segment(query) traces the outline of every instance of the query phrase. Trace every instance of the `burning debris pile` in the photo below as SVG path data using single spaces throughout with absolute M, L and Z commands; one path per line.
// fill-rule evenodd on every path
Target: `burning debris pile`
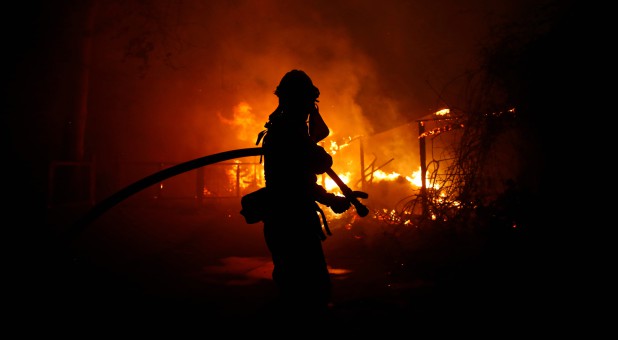
M 515 108 L 501 112 L 486 114 L 473 114 L 461 112 L 454 114 L 447 110 L 437 112 L 432 119 L 418 120 L 421 167 L 421 178 L 425 179 L 418 187 L 416 193 L 404 202 L 398 210 L 389 214 L 388 223 L 396 225 L 407 225 L 418 227 L 432 223 L 450 223 L 459 228 L 465 227 L 472 223 L 477 223 L 478 212 L 488 207 L 493 206 L 504 190 L 503 184 L 509 182 L 513 175 L 513 164 L 501 162 L 499 155 L 507 151 L 503 140 L 510 130 L 515 117 Z M 427 154 L 431 157 L 428 161 Z

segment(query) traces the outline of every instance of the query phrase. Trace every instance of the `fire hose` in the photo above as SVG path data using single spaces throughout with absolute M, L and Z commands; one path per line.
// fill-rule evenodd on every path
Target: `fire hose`
M 69 228 L 68 232 L 72 237 L 76 236 L 93 221 L 107 211 L 122 201 L 134 194 L 150 186 L 177 175 L 205 166 L 220 162 L 243 157 L 258 156 L 263 154 L 261 147 L 237 149 L 209 155 L 184 162 L 162 170 L 143 178 L 125 187 L 100 202 L 91 208 L 85 215 L 80 218 Z M 358 191 L 352 191 L 339 177 L 331 168 L 326 172 L 335 182 L 339 187 L 344 195 L 355 208 L 358 215 L 362 217 L 366 216 L 369 212 L 368 208 L 359 202 L 358 198 L 367 198 L 368 194 Z

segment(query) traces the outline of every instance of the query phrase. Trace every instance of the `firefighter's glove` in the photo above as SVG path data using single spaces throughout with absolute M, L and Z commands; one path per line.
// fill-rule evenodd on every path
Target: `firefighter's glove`
M 343 213 L 348 210 L 351 206 L 351 204 L 349 200 L 345 197 L 334 195 L 331 196 L 329 200 L 328 205 L 334 213 L 339 214 Z

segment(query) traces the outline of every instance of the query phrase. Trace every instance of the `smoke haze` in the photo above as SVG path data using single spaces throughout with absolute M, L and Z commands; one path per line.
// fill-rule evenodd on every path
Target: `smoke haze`
M 321 91 L 320 108 L 334 138 L 374 134 L 412 121 L 448 105 L 450 87 L 468 69 L 476 67 L 477 48 L 493 26 L 512 20 L 524 9 L 531 9 L 531 2 L 495 2 L 478 1 L 462 3 L 455 1 L 410 2 L 404 1 L 359 2 L 353 1 L 311 1 L 300 4 L 284 1 L 189 1 L 180 3 L 165 1 L 150 2 L 143 6 L 131 2 L 112 5 L 101 3 L 97 11 L 97 30 L 94 53 L 89 127 L 95 134 L 93 142 L 104 141 L 105 148 L 114 145 L 129 157 L 181 160 L 231 148 L 252 146 L 258 133 L 277 103 L 273 91 L 283 74 L 294 68 L 306 71 Z M 245 111 L 239 120 L 240 106 Z
M 363 136 L 379 136 L 379 143 L 367 143 L 366 153 L 376 155 L 378 165 L 395 157 L 392 170 L 408 173 L 417 169 L 417 145 L 408 145 L 401 136 L 412 139 L 417 132 L 411 122 L 450 105 L 457 105 L 461 92 L 463 75 L 479 66 L 479 48 L 491 38 L 494 28 L 520 24 L 522 20 L 539 13 L 544 2 L 532 1 L 402 1 L 313 1 L 295 2 L 275 0 L 255 1 L 158 1 L 96 1 L 77 4 L 69 1 L 22 9 L 21 16 L 29 18 L 28 39 L 14 38 L 23 53 L 16 56 L 14 93 L 23 116 L 12 118 L 14 150 L 44 162 L 72 159 L 80 124 L 85 124 L 84 147 L 85 159 L 96 159 L 101 174 L 116 172 L 111 162 L 134 161 L 180 162 L 229 149 L 251 147 L 277 103 L 273 91 L 283 75 L 292 68 L 305 70 L 320 90 L 320 110 L 331 131 L 331 139 L 337 141 Z M 87 101 L 87 116 L 79 117 L 75 105 L 77 93 L 84 93 Z M 86 92 L 80 85 L 82 65 L 89 71 Z M 91 52 L 84 58 L 84 37 L 91 33 Z M 93 17 L 91 31 L 87 28 L 89 14 Z

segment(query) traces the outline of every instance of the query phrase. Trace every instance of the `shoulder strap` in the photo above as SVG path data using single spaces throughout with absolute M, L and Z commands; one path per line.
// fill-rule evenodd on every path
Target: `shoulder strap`
M 316 203 L 315 206 L 316 210 L 321 216 L 322 220 L 323 230 L 321 228 L 319 231 L 321 240 L 323 241 L 328 237 L 324 234 L 324 230 L 325 231 L 327 235 L 332 236 L 332 234 L 328 225 L 327 219 L 323 210 Z
M 263 139 L 263 138 L 266 134 L 267 133 L 271 123 L 269 120 L 264 126 L 266 129 L 258 133 L 257 139 L 255 145 L 259 145 L 259 144 Z M 260 157 L 260 163 L 262 163 L 263 158 L 263 154 L 261 154 Z

